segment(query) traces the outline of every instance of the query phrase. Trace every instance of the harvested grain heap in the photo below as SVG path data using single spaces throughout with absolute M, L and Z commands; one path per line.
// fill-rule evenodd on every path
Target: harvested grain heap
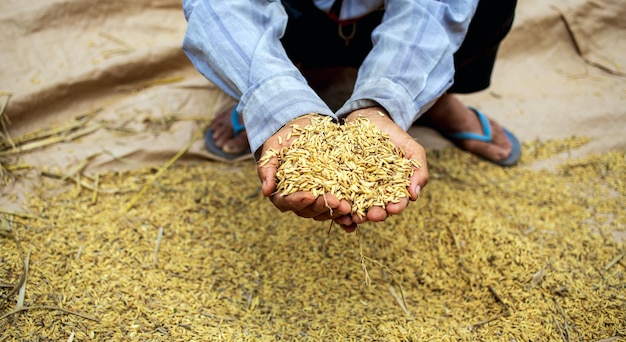
M 2 341 L 31 340 L 165 341 L 354 340 L 401 341 L 413 340 L 592 341 L 603 339 L 614 341 L 626 335 L 626 249 L 614 239 L 613 232 L 626 229 L 625 151 L 615 151 L 566 163 L 554 171 L 531 171 L 523 165 L 588 144 L 589 139 L 574 138 L 526 145 L 520 168 L 502 169 L 456 150 L 430 151 L 429 166 L 431 181 L 419 200 L 383 223 L 361 225 L 357 234 L 345 234 L 340 228 L 328 233 L 326 224 L 279 213 L 261 193 L 254 162 L 231 165 L 204 163 L 174 166 L 159 177 L 126 214 L 122 211 L 144 185 L 154 178 L 154 169 L 100 174 L 97 193 L 83 186 L 97 180 L 85 175 L 65 179 L 78 185 L 68 188 L 41 178 L 41 187 L 29 197 L 30 215 L 1 214 L 0 259 L 0 328 Z M 360 255 L 364 254 L 372 286 L 365 285 Z
M 405 159 L 403 152 L 392 143 L 388 135 L 382 132 L 363 116 L 345 124 L 334 123 L 331 117 L 312 114 L 308 116 L 312 122 L 303 128 L 294 124 L 288 138 L 295 137 L 293 141 L 279 151 L 268 150 L 260 161 L 261 165 L 277 154 L 280 165 L 277 172 L 277 192 L 283 195 L 287 195 L 300 191 L 311 192 L 315 197 L 329 193 L 341 200 L 345 199 L 351 201 L 353 213 L 364 216 L 368 208 L 375 206 L 385 207 L 389 203 L 396 203 L 401 198 L 408 197 L 409 178 L 413 171 L 412 166 L 419 167 L 417 161 Z

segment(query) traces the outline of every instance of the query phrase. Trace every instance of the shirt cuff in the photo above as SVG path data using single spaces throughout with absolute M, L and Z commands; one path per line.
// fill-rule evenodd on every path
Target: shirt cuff
M 377 78 L 368 80 L 358 84 L 354 92 L 350 98 L 337 112 L 337 117 L 343 117 L 348 115 L 352 112 L 359 109 L 376 106 L 381 106 L 388 112 L 393 121 L 403 129 L 408 130 L 415 121 L 431 107 L 452 83 L 450 80 L 443 89 L 439 89 L 428 96 L 423 96 L 423 98 L 413 99 L 410 93 L 403 87 L 387 78 Z
M 403 87 L 387 78 L 371 79 L 357 85 L 352 95 L 348 100 L 337 112 L 338 117 L 345 116 L 358 109 L 380 105 L 387 111 L 396 124 L 406 130 L 409 128 L 417 116 L 417 111 L 414 107 L 412 101 L 413 100 L 409 94 Z
M 305 82 L 291 76 L 278 76 L 243 94 L 238 108 L 242 114 L 251 149 L 258 158 L 259 149 L 269 138 L 290 121 L 304 115 L 311 113 L 318 113 L 336 118 L 332 111 L 318 95 Z

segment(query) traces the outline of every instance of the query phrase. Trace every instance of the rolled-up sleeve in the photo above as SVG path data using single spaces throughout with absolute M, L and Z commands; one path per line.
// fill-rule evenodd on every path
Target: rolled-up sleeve
M 454 53 L 460 46 L 464 38 L 477 5 L 477 0 L 467 1 L 433 1 L 387 0 L 385 4 L 385 11 L 382 22 L 372 33 L 373 48 L 360 67 L 354 91 L 350 98 L 337 113 L 340 116 L 346 115 L 356 109 L 379 104 L 387 110 L 396 123 L 406 130 L 422 114 L 452 85 L 454 74 Z
M 205 0 L 184 0 L 183 9 L 188 25 L 183 44 L 183 49 L 198 71 L 226 93 L 239 101 L 238 109 L 243 117 L 251 148 L 254 152 L 272 135 L 289 121 L 305 114 L 313 112 L 334 116 L 331 110 L 308 85 L 301 73 L 289 59 L 280 42 L 288 19 L 283 7 L 279 1 Z

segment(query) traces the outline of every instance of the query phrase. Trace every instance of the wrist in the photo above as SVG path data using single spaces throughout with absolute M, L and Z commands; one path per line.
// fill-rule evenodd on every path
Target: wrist
M 369 107 L 356 110 L 350 113 L 346 118 L 346 122 L 352 121 L 359 117 L 365 117 L 371 120 L 373 119 L 377 120 L 385 118 L 392 120 L 387 111 L 383 107 L 377 106 Z

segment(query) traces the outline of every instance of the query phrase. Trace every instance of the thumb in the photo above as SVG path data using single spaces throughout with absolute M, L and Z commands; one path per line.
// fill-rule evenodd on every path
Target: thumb
M 273 149 L 269 149 L 264 152 L 263 157 L 259 161 L 257 165 L 257 173 L 260 180 L 262 184 L 262 192 L 264 196 L 268 197 L 275 192 L 276 186 L 276 175 L 279 164 L 278 159 L 276 153 Z

